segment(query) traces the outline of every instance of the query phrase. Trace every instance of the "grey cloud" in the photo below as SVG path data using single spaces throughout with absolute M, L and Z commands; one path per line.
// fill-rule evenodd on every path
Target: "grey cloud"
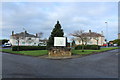
M 3 11 L 3 22 L 4 30 L 3 32 L 5 33 L 4 36 L 8 36 L 8 38 L 11 31 L 11 30 L 15 30 L 17 32 L 22 31 L 22 28 L 24 28 L 30 32 L 33 33 L 40 32 L 40 31 L 44 32 L 44 37 L 48 37 L 49 36 L 51 31 L 56 23 L 56 20 L 60 20 L 60 22 L 65 33 L 68 34 L 76 30 L 82 29 L 87 31 L 90 29 L 97 32 L 97 31 L 100 32 L 101 30 L 105 30 L 105 26 L 104 21 L 107 19 L 109 19 L 111 15 L 115 15 L 116 18 L 115 12 L 108 15 L 107 14 L 112 10 L 110 10 L 112 6 L 107 5 L 105 4 L 99 3 L 99 5 L 95 5 L 95 3 L 68 3 L 70 4 L 64 3 L 8 3 L 10 4 L 5 3 L 3 6 L 4 10 Z M 115 20 L 115 18 L 111 18 L 111 19 Z M 7 29 L 9 29 L 8 33 L 7 30 Z M 113 39 L 111 36 L 110 39 Z M 115 25 L 113 22 L 113 26 Z M 111 24 L 110 27 L 112 27 Z M 116 31 L 116 30 L 117 29 L 113 30 Z M 98 4 L 97 2 L 96 4 Z M 115 31 L 114 33 L 116 33 Z

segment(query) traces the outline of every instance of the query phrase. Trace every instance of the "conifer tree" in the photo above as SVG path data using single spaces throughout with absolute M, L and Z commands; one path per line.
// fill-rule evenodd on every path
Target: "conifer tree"
M 63 29 L 61 29 L 61 26 L 58 20 L 57 23 L 52 31 L 48 41 L 47 44 L 47 49 L 49 49 L 49 48 L 54 46 L 54 37 L 63 37 L 64 35 Z
M 74 39 L 72 42 L 72 47 L 76 47 L 74 46 L 76 45 Z

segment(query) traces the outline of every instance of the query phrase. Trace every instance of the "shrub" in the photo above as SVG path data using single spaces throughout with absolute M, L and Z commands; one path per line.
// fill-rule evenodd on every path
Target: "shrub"
M 119 47 L 120 45 L 120 39 L 117 39 L 113 41 L 113 43 L 118 45 Z
M 87 50 L 99 50 L 100 48 L 100 46 L 96 45 L 84 45 L 84 49 Z M 81 50 L 82 49 L 82 45 L 78 45 L 74 48 L 77 50 Z
M 32 50 L 46 50 L 46 46 L 13 46 L 12 49 L 14 51 L 19 51 L 17 50 L 21 51 Z

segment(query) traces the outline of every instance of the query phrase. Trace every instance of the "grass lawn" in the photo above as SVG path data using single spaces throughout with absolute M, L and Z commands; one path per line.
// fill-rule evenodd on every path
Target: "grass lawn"
M 0 51 L 9 53 L 20 54 L 24 55 L 37 56 L 47 55 L 48 53 L 48 51 L 46 50 L 39 50 L 25 51 L 13 51 L 10 49 L 0 49 Z M 84 52 L 81 51 L 83 50 L 72 50 L 72 54 L 83 54 L 81 55 L 88 54 L 93 54 L 97 52 L 102 52 L 115 49 L 118 49 L 118 47 L 111 47 L 107 48 L 102 48 L 99 50 L 84 50 Z
M 118 49 L 118 47 L 110 47 L 106 48 L 102 48 L 99 50 L 84 50 L 84 52 L 81 51 L 83 50 L 72 50 L 72 53 L 75 54 L 92 54 L 98 52 L 102 52 L 115 49 Z
M 45 55 L 49 52 L 46 50 L 38 50 L 26 51 L 12 51 L 12 49 L 0 49 L 0 51 L 6 52 L 9 53 L 20 54 L 33 56 L 40 56 Z

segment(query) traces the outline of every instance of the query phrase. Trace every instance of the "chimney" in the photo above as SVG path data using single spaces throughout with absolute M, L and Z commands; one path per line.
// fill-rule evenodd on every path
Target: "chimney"
M 12 35 L 14 35 L 14 31 L 12 31 Z
M 57 19 L 57 24 L 59 24 L 59 21 Z
M 26 33 L 27 33 L 26 29 L 25 32 Z
M 38 34 L 36 32 L 36 37 L 38 37 Z
M 103 35 L 103 31 L 101 31 L 102 36 Z
M 91 30 L 89 30 L 89 33 L 91 33 Z

